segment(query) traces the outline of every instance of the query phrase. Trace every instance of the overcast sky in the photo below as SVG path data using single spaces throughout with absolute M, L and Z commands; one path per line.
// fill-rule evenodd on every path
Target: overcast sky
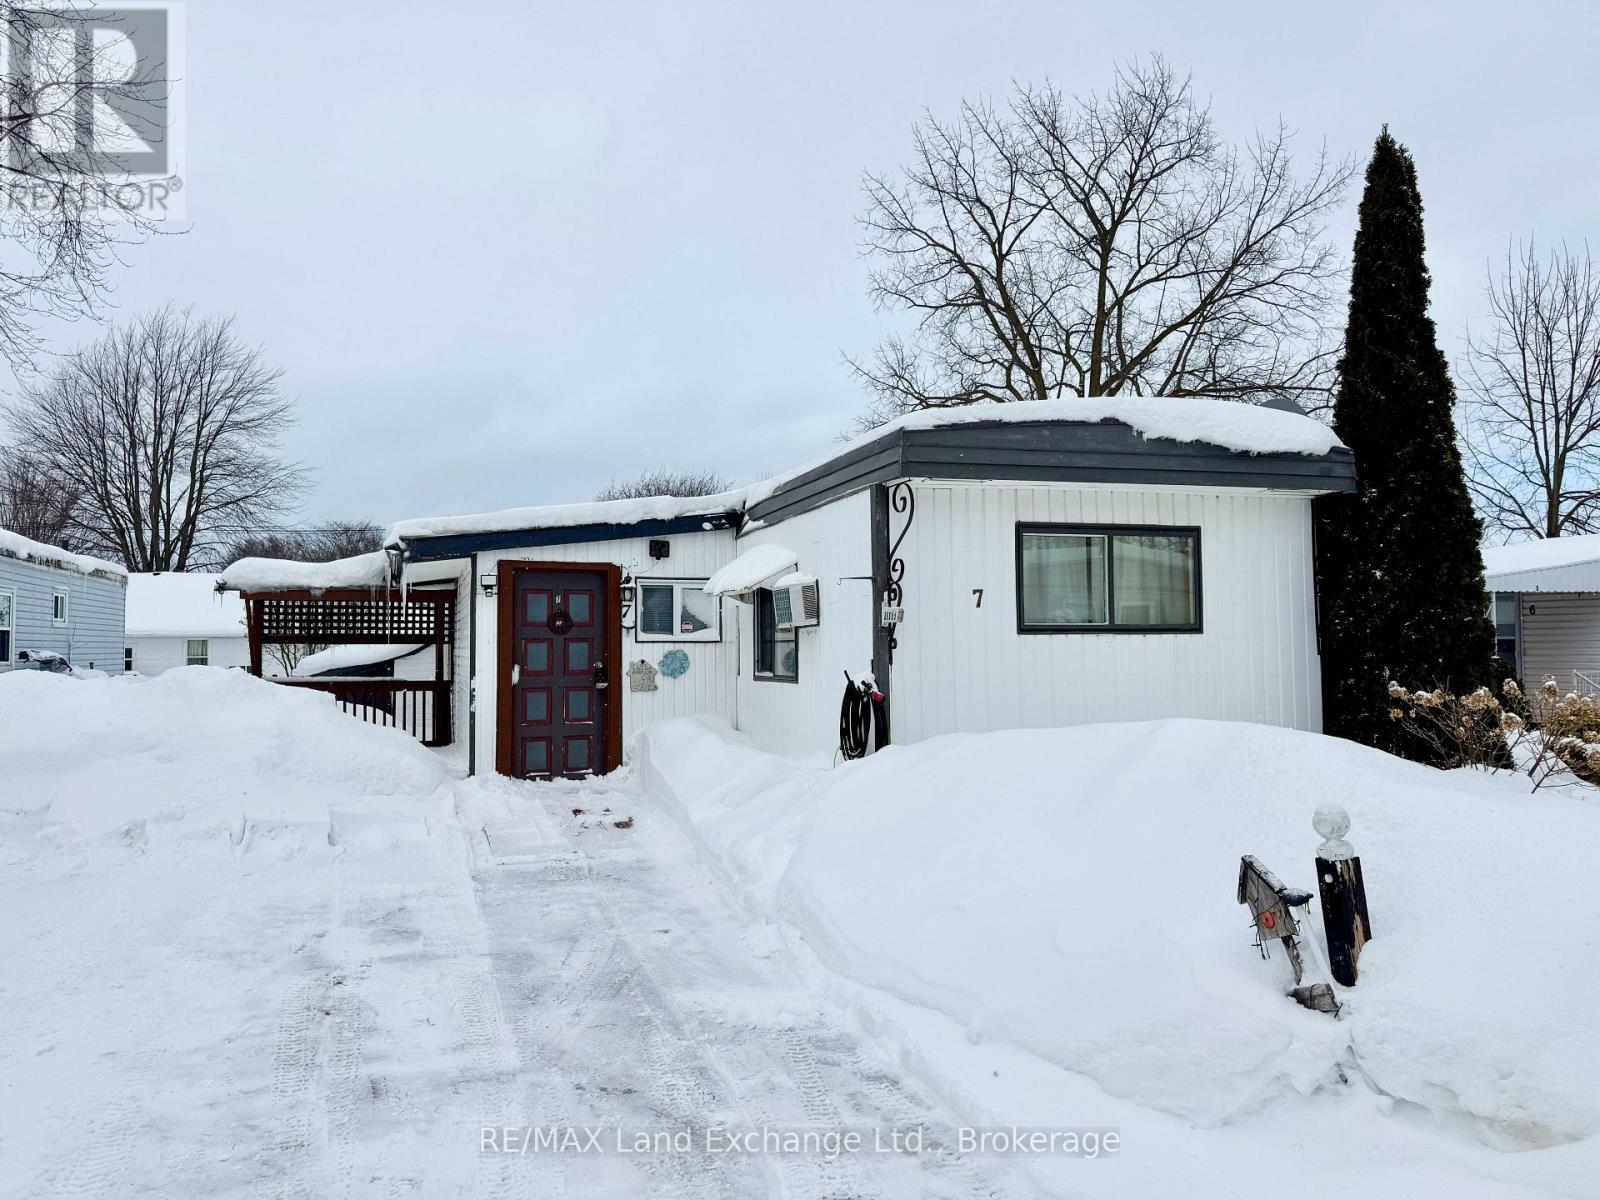
M 1305 160 L 1324 138 L 1335 153 L 1365 156 L 1384 121 L 1418 160 L 1441 340 L 1454 359 L 1466 321 L 1479 316 L 1485 262 L 1517 235 L 1596 242 L 1599 110 L 1589 64 L 1600 27 L 1594 3 L 1504 4 L 975 3 L 542 2 L 498 6 L 194 0 L 187 6 L 187 214 L 192 231 L 135 249 L 117 278 L 116 304 L 127 313 L 173 300 L 236 317 L 242 336 L 265 344 L 302 416 L 287 451 L 314 469 L 319 484 L 301 519 L 363 516 L 378 520 L 588 499 L 599 485 L 652 465 L 712 468 L 744 481 L 814 457 L 862 410 L 863 396 L 840 354 L 868 351 L 887 325 L 868 302 L 856 231 L 860 172 L 903 163 L 920 109 L 948 116 L 963 96 L 1002 95 L 1013 79 L 1052 79 L 1072 91 L 1104 87 L 1115 61 L 1160 49 L 1212 99 L 1220 130 L 1231 139 L 1286 118 Z M 1354 193 L 1330 231 L 1346 256 L 1353 235 Z

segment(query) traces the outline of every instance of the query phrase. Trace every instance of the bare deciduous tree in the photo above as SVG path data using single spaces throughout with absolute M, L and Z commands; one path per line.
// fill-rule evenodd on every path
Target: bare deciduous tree
M 1492 329 L 1486 337 L 1469 339 L 1463 374 L 1468 400 L 1464 407 L 1463 431 L 1468 453 L 1469 481 L 1487 526 L 1506 534 L 1552 537 L 1600 530 L 1600 280 L 1586 250 L 1578 254 L 1563 246 L 1542 259 L 1532 244 L 1508 251 L 1502 270 L 1490 276 L 1486 290 Z
M 1325 405 L 1334 357 L 1322 334 L 1340 263 L 1324 238 L 1324 219 L 1350 179 L 1352 164 L 1318 155 L 1307 178 L 1296 180 L 1283 126 L 1241 148 L 1224 143 L 1191 86 L 1158 57 L 1120 70 L 1108 94 L 1072 98 L 1053 86 L 1019 88 L 1005 109 L 967 102 L 951 124 L 926 116 L 915 131 L 915 160 L 899 177 L 867 175 L 864 247 L 877 261 L 870 288 L 879 307 L 913 314 L 915 333 L 883 343 L 871 363 L 850 362 L 876 397 L 866 426 L 915 408 L 1086 395 L 1124 394 L 1286 396 Z
M 306 562 L 325 562 L 372 552 L 382 548 L 383 531 L 375 523 L 359 520 L 329 522 L 305 529 L 275 529 L 245 535 L 232 542 L 222 558 L 226 563 L 247 557 L 284 559 Z
M 50 5 L 0 3 L 0 33 L 7 51 L 0 74 L 5 100 L 0 106 L 0 277 L 0 355 L 17 368 L 31 367 L 41 344 L 37 328 L 43 318 L 77 316 L 92 309 L 105 292 L 119 245 L 149 232 L 153 226 L 142 206 L 144 195 L 117 162 L 108 142 L 97 135 L 96 123 L 108 120 L 110 102 L 125 115 L 155 115 L 167 97 L 171 82 L 142 62 L 130 72 L 113 41 L 94 36 L 108 18 L 106 11 L 72 0 Z
M 612 482 L 599 491 L 595 498 L 599 501 L 667 496 L 674 497 L 694 497 L 715 494 L 729 490 L 731 485 L 718 474 L 708 471 L 675 470 L 667 468 L 655 468 L 644 472 L 632 479 Z
M 62 484 L 38 458 L 21 447 L 0 449 L 0 527 L 34 540 L 72 550 L 77 548 L 70 531 L 72 510 L 77 496 Z
M 225 531 L 259 525 L 293 501 L 304 483 L 304 472 L 279 458 L 276 439 L 293 423 L 293 404 L 278 391 L 279 371 L 266 365 L 260 350 L 240 343 L 229 320 L 195 320 L 187 312 L 166 308 L 138 319 L 67 359 L 46 384 L 26 390 L 5 412 L 17 439 L 30 446 L 41 467 L 78 496 L 68 528 L 81 543 L 116 558 L 135 571 L 180 571 L 217 562 L 226 540 Z

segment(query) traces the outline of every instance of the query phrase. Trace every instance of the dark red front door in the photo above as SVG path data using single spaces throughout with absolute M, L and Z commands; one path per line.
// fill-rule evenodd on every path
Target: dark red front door
M 605 685 L 610 664 L 605 661 L 609 612 L 608 574 L 600 570 L 528 568 L 515 572 L 512 636 L 515 654 L 512 670 L 512 773 L 521 777 L 581 776 L 606 770 L 607 707 L 612 689 Z

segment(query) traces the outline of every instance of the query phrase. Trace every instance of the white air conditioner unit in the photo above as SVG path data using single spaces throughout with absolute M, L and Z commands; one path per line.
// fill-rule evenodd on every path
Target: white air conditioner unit
M 773 587 L 773 607 L 776 626 L 780 629 L 794 629 L 817 626 L 820 622 L 819 593 L 817 580 L 811 577 L 789 576 Z

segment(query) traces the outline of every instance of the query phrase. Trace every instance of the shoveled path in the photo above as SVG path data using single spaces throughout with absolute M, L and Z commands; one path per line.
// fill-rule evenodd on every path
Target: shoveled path
M 710 878 L 684 833 L 624 776 L 578 784 L 498 783 L 472 821 L 477 824 L 475 882 L 502 1018 L 514 1040 L 519 1063 L 520 1128 L 604 1129 L 604 1151 L 526 1150 L 526 1133 L 512 1140 L 516 1176 L 542 1198 L 694 1197 L 901 1198 L 1021 1197 L 1027 1194 L 996 1158 L 967 1159 L 929 1146 L 921 1154 L 875 1150 L 873 1131 L 948 1128 L 953 1120 L 906 1079 L 880 1049 L 853 1032 L 762 929 L 741 917 Z M 711 1129 L 861 1130 L 866 1149 L 855 1154 L 704 1152 Z M 690 1137 L 695 1150 L 618 1153 L 617 1130 Z

